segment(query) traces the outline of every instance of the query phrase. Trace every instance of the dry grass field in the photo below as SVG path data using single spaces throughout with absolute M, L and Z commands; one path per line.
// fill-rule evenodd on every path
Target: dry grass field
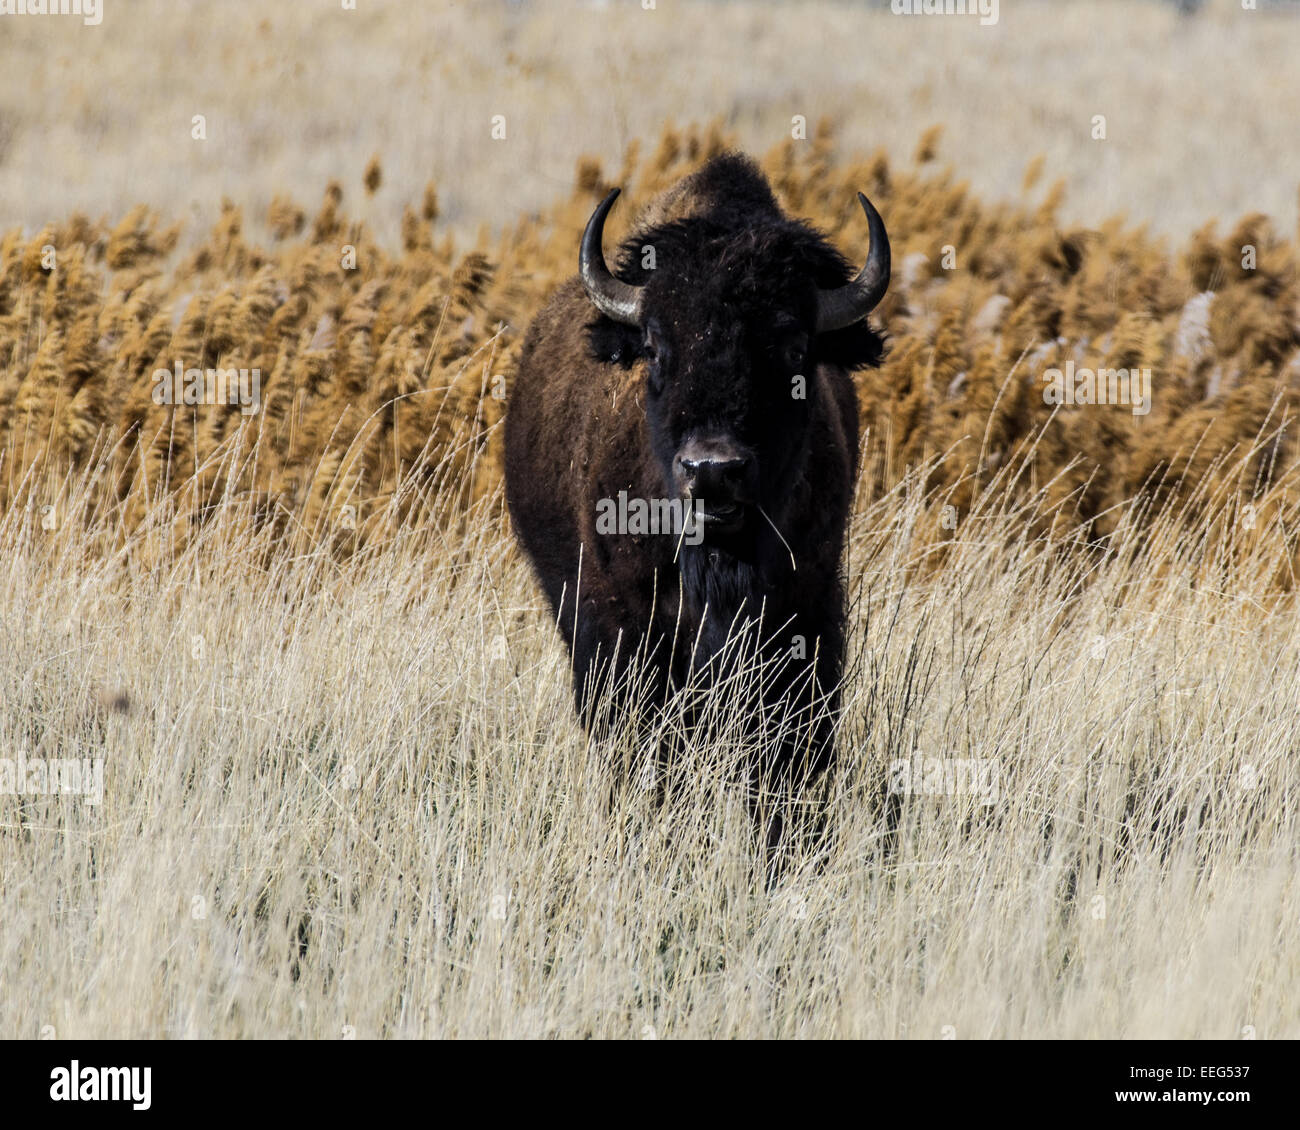
M 852 540 L 857 658 L 844 739 L 854 755 L 834 789 L 824 858 L 801 858 L 768 890 L 744 803 L 721 783 L 731 747 L 693 749 L 679 805 L 665 814 L 634 790 L 610 817 L 605 775 L 572 722 L 565 662 L 520 559 L 497 522 L 472 521 L 464 534 L 411 533 L 372 557 L 275 553 L 247 510 L 233 501 L 179 554 L 163 527 L 139 535 L 131 550 L 87 562 L 87 535 L 76 521 L 40 535 L 13 513 L 5 522 L 4 745 L 106 759 L 104 799 L 95 807 L 76 797 L 6 798 L 0 850 L 5 1030 L 15 1035 L 243 1036 L 645 1036 L 1005 1036 L 1296 1036 L 1297 768 L 1300 656 L 1293 607 L 1267 603 L 1277 552 L 1259 550 L 1211 586 L 1175 524 L 1121 533 L 1115 560 L 1098 567 L 1012 533 L 1022 515 L 994 511 L 974 523 L 946 567 L 923 585 L 908 576 L 931 542 L 918 534 L 924 499 L 906 485 L 859 513 Z M 882 792 L 887 764 L 915 756 L 996 760 L 997 796 L 912 797 L 887 843 Z
M 0 72 L 11 76 L 0 112 L 0 192 L 5 222 L 35 228 L 76 211 L 119 218 L 143 199 L 202 231 L 215 220 L 223 196 L 260 218 L 279 192 L 312 201 L 331 178 L 358 192 L 363 168 L 375 151 L 385 159 L 385 185 L 362 214 L 390 246 L 397 241 L 402 210 L 433 178 L 439 186 L 443 224 L 471 237 L 481 222 L 503 229 L 568 189 L 575 160 L 589 152 L 615 163 L 631 141 L 656 137 L 663 125 L 724 119 L 747 149 L 762 152 L 790 135 L 792 116 L 834 120 L 849 151 L 909 153 L 924 127 L 946 125 L 944 155 L 979 194 L 994 200 L 1017 192 L 1027 158 L 1044 154 L 1048 179 L 1066 178 L 1065 219 L 1092 224 L 1120 212 L 1178 239 L 1209 218 L 1265 211 L 1289 232 L 1298 221 L 1295 178 L 1280 174 L 1279 156 L 1292 151 L 1300 97 L 1295 0 L 1260 0 L 1258 11 L 1242 11 L 1240 0 L 1209 0 L 1195 20 L 1156 0 L 1001 0 L 997 24 L 983 28 L 976 18 L 893 17 L 887 0 L 659 0 L 650 12 L 637 0 L 363 0 L 350 12 L 336 0 L 270 4 L 255 0 L 104 0 L 104 21 L 91 29 L 65 18 L 5 20 L 0 40 Z M 1107 141 L 1093 140 L 1092 118 L 1107 116 Z M 491 140 L 492 116 L 506 117 L 506 137 Z M 190 137 L 196 114 L 206 116 L 206 140 Z
M 902 20 L 853 6 L 684 5 L 670 13 L 567 5 L 562 39 L 550 7 L 374 5 L 374 16 L 245 4 L 205 26 L 161 5 L 121 2 L 99 29 L 20 23 L 0 43 L 39 81 L 0 118 L 0 965 L 0 1035 L 23 1037 L 1299 1037 L 1300 635 L 1296 629 L 1300 329 L 1294 177 L 1259 149 L 1285 134 L 1299 88 L 1285 57 L 1300 25 L 1274 10 L 1243 23 L 1223 4 L 1189 21 L 1149 3 L 1004 7 L 997 29 L 934 23 L 921 42 Z M 838 773 L 825 786 L 826 833 L 769 877 L 732 770 L 746 751 L 722 701 L 719 737 L 688 749 L 673 805 L 659 808 L 635 777 L 610 801 L 611 764 L 638 754 L 632 734 L 592 749 L 573 719 L 566 658 L 503 513 L 500 428 L 527 319 L 575 265 L 578 233 L 608 185 L 627 186 L 606 246 L 651 195 L 730 145 L 756 152 L 784 200 L 856 259 L 863 235 L 852 192 L 868 191 L 890 226 L 896 281 L 874 317 L 891 338 L 883 367 L 859 375 L 865 459 L 850 538 L 851 662 Z M 1067 364 L 1151 369 L 1151 407 L 1046 404 L 1044 373 Z M 157 402 L 158 369 L 256 369 L 255 407 Z M 102 761 L 102 795 L 4 794 L 6 763 Z M 171 116 L 185 137 L 202 101 L 243 109 L 239 141 L 201 168 L 164 134 Z M 1122 38 L 1144 65 L 1116 66 L 1110 111 L 1070 84 L 1107 72 Z M 660 20 L 619 58 L 600 50 L 600 21 Z M 479 128 L 498 100 L 529 116 L 500 154 Z M 1142 123 L 1088 166 L 1090 114 Z M 1070 70 L 1043 86 L 1052 34 L 1073 43 Z M 585 120 L 580 106 L 601 68 L 618 93 Z M 934 775 L 970 760 L 992 774 L 975 790 Z M 696 67 L 664 64 L 719 21 Z M 868 32 L 884 65 L 865 69 L 848 33 Z M 431 122 L 413 77 L 431 68 L 439 110 Z M 937 786 L 890 794 L 903 762 Z M 957 49 L 988 34 L 997 69 Z M 122 86 L 147 44 L 160 62 Z M 789 138 L 806 101 L 809 139 Z M 789 68 L 766 57 L 780 31 Z

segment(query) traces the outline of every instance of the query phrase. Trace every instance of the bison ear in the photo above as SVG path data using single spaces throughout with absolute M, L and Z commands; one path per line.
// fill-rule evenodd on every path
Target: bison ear
M 642 355 L 643 334 L 639 327 L 620 323 L 602 315 L 587 326 L 588 341 L 593 355 L 600 362 L 616 364 L 629 369 Z
M 864 320 L 842 329 L 818 335 L 815 341 L 815 354 L 818 362 L 838 366 L 850 371 L 877 366 L 884 349 L 884 338 L 868 327 Z

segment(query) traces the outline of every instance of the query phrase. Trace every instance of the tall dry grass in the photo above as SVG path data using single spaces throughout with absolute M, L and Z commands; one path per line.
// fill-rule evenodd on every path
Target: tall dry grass
M 386 250 L 331 183 L 315 215 L 282 196 L 268 216 L 277 237 L 269 248 L 249 240 L 241 210 L 230 204 L 208 238 L 186 254 L 176 250 L 177 232 L 141 204 L 113 226 L 76 216 L 27 238 L 16 228 L 0 240 L 0 507 L 61 508 L 67 470 L 99 466 L 97 489 L 130 529 L 160 493 L 177 497 L 178 519 L 192 529 L 226 491 L 256 497 L 260 519 L 310 543 L 325 538 L 346 550 L 424 519 L 432 481 L 459 480 L 464 502 L 489 496 L 501 474 L 501 421 L 525 327 L 550 290 L 573 271 L 578 237 L 595 201 L 614 183 L 630 190 L 610 237 L 617 238 L 639 206 L 736 140 L 718 126 L 665 130 L 649 153 L 632 144 L 616 170 L 584 158 L 570 190 L 541 215 L 465 250 L 439 229 L 437 185 L 406 208 L 401 253 Z M 856 159 L 836 149 L 832 123 L 822 122 L 810 142 L 787 141 L 765 154 L 764 166 L 790 211 L 814 219 L 847 254 L 860 255 L 865 233 L 851 206 L 857 189 L 867 190 L 886 216 L 898 268 L 877 316 L 892 338 L 883 367 L 857 377 L 872 464 L 863 488 L 879 494 L 940 453 L 929 474 L 960 513 L 1005 465 L 1029 458 L 1017 490 L 1044 484 L 1101 538 L 1112 532 L 1117 507 L 1139 493 L 1187 501 L 1205 483 L 1223 507 L 1250 508 L 1257 525 L 1292 524 L 1297 501 L 1288 473 L 1297 460 L 1294 419 L 1300 394 L 1300 311 L 1295 248 L 1261 215 L 1246 216 L 1224 233 L 1207 223 L 1175 251 L 1117 220 L 1091 230 L 1059 222 L 1060 183 L 1033 199 L 1042 163 L 1030 162 L 1021 201 L 988 205 L 935 164 L 941 132 L 926 131 L 909 162 L 879 152 Z M 1044 375 L 1072 361 L 1081 366 L 1151 370 L 1151 411 L 1137 416 L 1125 407 L 1055 410 L 1043 397 Z M 154 403 L 155 372 L 178 367 L 259 370 L 258 411 Z M 1287 562 L 1276 581 L 1290 588 L 1295 566 Z M 370 185 L 383 182 L 377 159 L 366 170 Z
M 0 756 L 104 758 L 105 797 L 0 796 L 0 1026 L 7 1035 L 147 1035 L 1172 1036 L 1296 1035 L 1297 637 L 1294 629 L 1296 320 L 1295 247 L 1255 216 L 1172 248 L 1120 223 L 1082 230 L 1059 220 L 1057 190 L 991 206 L 933 165 L 939 138 L 924 137 L 914 160 L 839 153 L 827 124 L 810 144 L 776 146 L 763 161 L 784 199 L 850 252 L 863 240 L 852 192 L 869 191 L 888 220 L 899 273 L 879 316 L 892 337 L 885 366 L 860 376 L 866 458 L 850 542 L 853 653 L 838 773 L 827 785 L 824 839 L 800 844 L 771 881 L 731 771 L 744 750 L 720 700 L 720 738 L 689 748 L 672 805 L 660 809 L 634 774 L 609 808 L 611 767 L 639 754 L 630 735 L 590 750 L 572 718 L 566 659 L 502 517 L 499 429 L 523 327 L 548 289 L 572 270 L 578 231 L 609 182 L 642 202 L 733 140 L 721 127 L 669 131 L 615 168 L 582 161 L 572 190 L 501 237 L 461 248 L 440 228 L 437 184 L 408 208 L 400 251 L 385 247 L 332 185 L 315 211 L 281 197 L 266 217 L 275 239 L 261 247 L 233 204 L 205 240 L 183 249 L 170 222 L 140 207 L 113 225 L 78 217 L 0 239 Z M 1067 358 L 1153 368 L 1152 414 L 1101 407 L 1053 413 L 1038 393 L 1042 370 Z M 150 374 L 174 363 L 262 368 L 260 411 L 153 404 Z M 889 795 L 891 765 L 916 757 L 995 766 L 998 794 Z M 1241 242 L 1258 246 L 1256 269 L 1240 268 Z
M 278 193 L 310 201 L 332 177 L 359 192 L 363 168 L 376 149 L 385 156 L 384 185 L 365 205 L 364 217 L 390 246 L 398 241 L 404 203 L 438 180 L 446 224 L 469 238 L 484 221 L 502 229 L 549 205 L 585 152 L 614 164 L 630 140 L 654 135 L 664 122 L 723 118 L 747 150 L 761 152 L 790 134 L 793 116 L 835 119 L 850 150 L 907 153 L 918 129 L 940 121 L 949 128 L 944 154 L 983 198 L 1014 196 L 1027 155 L 1045 154 L 1049 178 L 1066 177 L 1065 222 L 1094 225 L 1120 212 L 1177 240 L 1209 217 L 1265 211 L 1282 230 L 1295 230 L 1297 178 L 1286 164 L 1300 110 L 1300 75 L 1293 63 L 1300 22 L 1292 0 L 1243 9 L 1241 0 L 1206 0 L 1198 17 L 1184 18 L 1165 0 L 1004 0 L 994 27 L 970 18 L 894 17 L 886 0 L 663 0 L 648 12 L 638 0 L 481 0 L 471 3 L 366 0 L 349 12 L 338 2 L 268 4 L 263 0 L 116 0 L 93 29 L 67 18 L 7 20 L 0 40 L 0 72 L 13 75 L 0 116 L 0 193 L 5 223 L 24 223 L 31 235 L 50 219 L 78 212 L 119 217 L 145 197 L 192 222 L 185 239 L 215 222 L 223 196 L 240 205 L 254 230 Z M 190 137 L 194 114 L 205 115 L 206 140 Z M 1093 140 L 1092 118 L 1107 117 L 1107 140 Z M 506 139 L 490 136 L 495 114 L 508 122 Z
M 978 499 L 937 570 L 913 568 L 935 549 L 924 518 L 938 501 L 918 473 L 858 510 L 851 535 L 853 669 L 842 739 L 844 768 L 830 783 L 825 838 L 802 845 L 770 884 L 743 801 L 728 776 L 739 746 L 725 735 L 687 750 L 676 801 L 664 809 L 633 779 L 609 809 L 609 763 L 634 754 L 627 737 L 591 751 L 573 722 L 564 655 L 508 533 L 481 511 L 455 529 L 430 525 L 340 559 L 325 542 L 303 551 L 276 537 L 247 499 L 224 496 L 195 538 L 175 539 L 164 503 L 124 540 L 85 476 L 70 483 L 66 519 L 48 531 L 11 509 L 1 520 L 3 748 L 37 755 L 105 758 L 105 797 L 5 797 L 0 812 L 0 1015 L 10 1036 L 357 1036 L 1176 1036 L 1298 1036 L 1296 719 L 1300 714 L 1300 647 L 1293 604 L 1267 595 L 1289 547 L 1277 533 L 1208 553 L 1177 511 L 1118 514 L 1107 558 L 1050 533 L 1045 494 L 1016 503 L 1000 484 Z M 988 759 L 997 767 L 997 796 L 885 794 L 890 763 L 915 757 Z

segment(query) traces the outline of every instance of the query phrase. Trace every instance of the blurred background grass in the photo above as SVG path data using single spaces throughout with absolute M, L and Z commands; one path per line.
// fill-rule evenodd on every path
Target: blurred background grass
M 1244 12 L 1237 1 L 1002 2 L 996 26 L 981 26 L 977 17 L 895 16 L 887 3 L 754 3 L 661 0 L 647 12 L 638 0 L 444 3 L 364 0 L 351 12 L 335 0 L 270 5 L 252 0 L 106 0 L 102 25 L 86 28 L 77 18 L 13 17 L 0 24 L 0 220 L 33 228 L 75 210 L 118 217 L 144 198 L 175 218 L 199 217 L 187 235 L 206 229 L 224 196 L 260 217 L 278 191 L 312 199 L 332 177 L 358 189 L 369 157 L 381 154 L 386 178 L 363 217 L 381 237 L 395 241 L 403 204 L 437 180 L 444 223 L 457 230 L 510 223 L 569 188 L 575 159 L 588 152 L 613 163 L 635 137 L 656 136 L 665 122 L 722 120 L 746 148 L 762 151 L 790 136 L 792 116 L 836 121 L 845 150 L 909 152 L 924 127 L 945 123 L 944 157 L 987 199 L 1015 192 L 1030 154 L 1046 154 L 1046 178 L 1068 178 L 1063 220 L 1094 224 L 1119 211 L 1162 232 L 1183 234 L 1208 219 L 1262 210 L 1287 233 L 1296 230 L 1296 177 L 1282 174 L 1300 116 L 1299 19 L 1293 2 Z M 191 118 L 206 115 L 207 141 L 191 140 Z M 1095 114 L 1107 116 L 1107 141 L 1091 138 Z M 505 115 L 507 138 L 492 140 L 492 116 Z

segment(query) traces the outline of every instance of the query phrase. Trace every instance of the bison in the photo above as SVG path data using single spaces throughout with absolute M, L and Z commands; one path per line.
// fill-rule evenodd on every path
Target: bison
M 628 715 L 649 722 L 685 687 L 721 687 L 744 651 L 727 644 L 745 629 L 754 641 L 743 661 L 764 663 L 765 677 L 747 683 L 754 701 L 739 704 L 755 735 L 754 779 L 798 783 L 831 766 L 845 647 L 846 595 L 842 561 L 858 463 L 858 406 L 851 372 L 878 362 L 884 342 L 863 320 L 887 291 L 891 254 L 883 220 L 862 193 L 870 251 L 859 273 L 811 225 L 783 213 L 759 167 L 741 154 L 717 156 L 648 206 L 610 271 L 602 251 L 602 229 L 620 190 L 612 190 L 593 212 L 581 242 L 578 275 L 564 283 L 537 315 L 525 338 L 505 422 L 506 495 L 512 522 L 570 651 L 576 707 L 588 729 Z M 627 512 L 627 500 L 682 502 L 680 529 L 610 529 L 610 516 Z

